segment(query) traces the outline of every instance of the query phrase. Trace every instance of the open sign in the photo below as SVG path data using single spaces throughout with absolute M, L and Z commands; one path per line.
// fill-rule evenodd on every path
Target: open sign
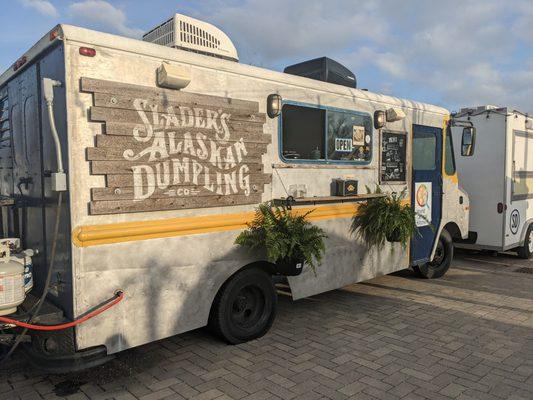
M 335 151 L 340 152 L 351 152 L 353 148 L 352 143 L 352 139 L 340 138 L 336 138 L 335 141 Z

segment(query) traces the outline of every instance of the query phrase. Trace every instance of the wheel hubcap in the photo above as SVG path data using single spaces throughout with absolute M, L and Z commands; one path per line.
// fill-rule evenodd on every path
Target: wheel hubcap
M 533 253 L 533 229 L 529 234 L 528 239 L 527 237 L 528 243 L 528 248 L 530 253 Z
M 232 305 L 231 316 L 233 323 L 241 328 L 248 328 L 255 325 L 261 318 L 265 307 L 265 300 L 261 290 L 254 286 L 248 286 L 241 289 L 235 298 Z

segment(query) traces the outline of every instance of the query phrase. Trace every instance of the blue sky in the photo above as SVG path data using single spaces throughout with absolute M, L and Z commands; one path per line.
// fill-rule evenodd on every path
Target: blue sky
M 3 0 L 0 18 L 0 70 L 5 70 L 26 50 L 57 23 L 63 22 L 127 36 L 137 37 L 175 12 L 186 14 L 215 24 L 229 35 L 236 45 L 242 62 L 279 70 L 292 63 L 324 55 L 336 59 L 355 72 L 360 87 L 374 91 L 436 104 L 455 110 L 461 107 L 485 104 L 508 105 L 533 114 L 533 0 L 402 0 L 331 0 L 327 2 L 308 0 L 211 0 L 198 1 L 140 0 Z

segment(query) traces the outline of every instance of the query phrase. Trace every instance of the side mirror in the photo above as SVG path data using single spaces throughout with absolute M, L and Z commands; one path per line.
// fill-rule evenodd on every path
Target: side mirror
M 474 154 L 475 144 L 476 129 L 473 127 L 465 127 L 462 134 L 461 155 L 464 156 L 471 156 Z

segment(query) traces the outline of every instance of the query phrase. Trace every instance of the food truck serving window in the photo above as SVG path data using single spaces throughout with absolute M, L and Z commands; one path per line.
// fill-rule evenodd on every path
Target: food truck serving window
M 327 132 L 328 154 L 328 160 L 336 160 L 354 162 L 369 162 L 371 158 L 372 134 L 372 121 L 370 115 L 358 114 L 349 112 L 327 111 Z
M 310 161 L 326 163 L 351 163 L 368 164 L 372 157 L 372 120 L 370 115 L 346 110 L 329 109 L 291 104 L 284 104 L 282 110 L 281 156 L 288 162 Z
M 325 137 L 324 133 L 325 115 L 325 110 L 322 109 L 285 104 L 282 109 L 282 154 L 284 159 L 291 160 L 325 160 Z

